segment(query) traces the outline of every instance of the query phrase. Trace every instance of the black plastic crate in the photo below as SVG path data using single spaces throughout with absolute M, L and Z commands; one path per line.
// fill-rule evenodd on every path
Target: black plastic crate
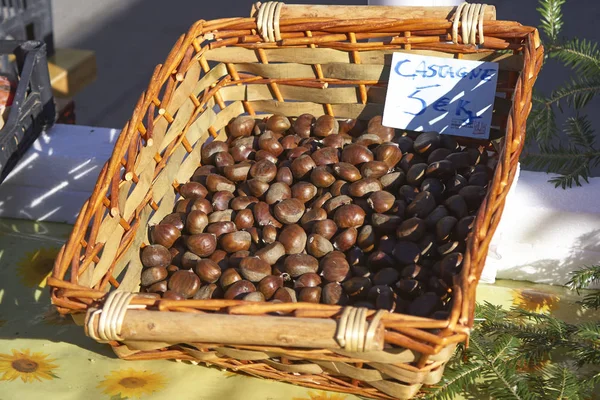
M 13 65 L 15 69 L 14 73 L 18 76 L 18 83 L 11 108 L 8 113 L 4 126 L 0 131 L 0 182 L 2 182 L 25 152 L 37 138 L 41 132 L 54 124 L 56 116 L 55 105 L 48 70 L 45 43 L 38 41 L 0 41 L 0 55 L 8 55 L 12 54 L 16 57 Z
M 53 26 L 51 0 L 0 0 L 0 39 L 5 40 L 33 40 L 46 42 L 47 47 L 47 55 L 54 55 Z

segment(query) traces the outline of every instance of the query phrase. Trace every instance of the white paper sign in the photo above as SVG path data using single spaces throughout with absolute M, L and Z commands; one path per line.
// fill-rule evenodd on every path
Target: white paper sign
M 498 71 L 498 63 L 433 57 L 404 53 L 394 53 L 393 57 L 382 122 L 384 126 L 417 131 L 434 131 L 445 134 L 470 137 L 488 140 L 496 90 Z

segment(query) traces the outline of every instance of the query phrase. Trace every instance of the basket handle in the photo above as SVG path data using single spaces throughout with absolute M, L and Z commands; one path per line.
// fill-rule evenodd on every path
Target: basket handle
M 381 320 L 388 311 L 381 310 L 375 313 L 372 319 L 367 321 L 367 308 L 345 307 L 339 320 L 327 318 L 299 318 L 291 317 L 234 315 L 214 313 L 172 312 L 146 310 L 144 305 L 130 305 L 136 294 L 117 290 L 110 293 L 101 308 L 89 308 L 84 325 L 86 335 L 99 342 L 118 341 L 145 341 L 174 343 L 208 343 L 308 348 L 342 349 L 350 352 L 381 351 L 384 345 L 384 325 Z
M 461 26 L 461 36 L 464 44 L 476 44 L 476 33 L 479 33 L 479 44 L 483 43 L 483 20 L 496 20 L 496 9 L 493 5 L 470 3 L 463 3 L 458 6 L 436 6 L 432 7 L 420 6 L 349 6 L 327 5 L 304 5 L 286 4 L 275 1 L 269 1 L 264 3 L 258 2 L 252 5 L 250 17 L 256 18 L 258 31 L 265 42 L 273 42 L 281 40 L 279 25 L 281 19 L 299 19 L 330 18 L 338 20 L 362 18 L 367 19 L 388 18 L 400 20 L 419 19 L 445 19 L 453 22 L 452 38 L 454 42 L 458 43 L 458 33 L 459 21 Z

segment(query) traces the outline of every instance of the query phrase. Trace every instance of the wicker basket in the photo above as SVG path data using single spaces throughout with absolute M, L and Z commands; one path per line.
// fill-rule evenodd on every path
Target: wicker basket
M 102 170 L 91 198 L 84 204 L 69 239 L 59 255 L 49 281 L 53 303 L 61 313 L 69 313 L 84 326 L 88 336 L 111 345 L 118 356 L 126 360 L 175 359 L 211 364 L 265 378 L 375 398 L 412 398 L 422 386 L 438 383 L 457 343 L 467 341 L 473 321 L 475 291 L 494 230 L 498 224 L 524 142 L 526 120 L 531 107 L 532 88 L 541 65 L 543 52 L 536 29 L 508 21 L 495 21 L 495 7 L 470 4 L 454 7 L 303 6 L 269 2 L 255 5 L 250 18 L 231 18 L 197 22 L 179 39 L 163 64 L 158 66 L 119 137 L 111 157 Z M 140 248 L 148 243 L 148 228 L 173 210 L 179 184 L 188 181 L 200 161 L 200 146 L 211 138 L 226 138 L 225 125 L 238 114 L 329 114 L 341 118 L 367 119 L 382 114 L 391 55 L 394 51 L 498 62 L 500 69 L 493 119 L 495 140 L 482 143 L 498 160 L 494 177 L 467 242 L 462 272 L 452 290 L 453 306 L 448 320 L 436 320 L 380 311 L 306 303 L 253 303 L 231 300 L 161 300 L 138 292 L 141 272 Z

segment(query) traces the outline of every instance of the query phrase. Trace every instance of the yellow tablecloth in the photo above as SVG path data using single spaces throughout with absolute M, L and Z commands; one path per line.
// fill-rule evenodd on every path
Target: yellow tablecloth
M 232 373 L 215 368 L 171 361 L 123 361 L 117 358 L 108 345 L 101 345 L 86 337 L 81 327 L 75 325 L 70 319 L 63 318 L 51 307 L 45 281 L 52 268 L 57 252 L 68 236 L 71 225 L 11 220 L 0 220 L 0 400 L 16 400 L 45 398 L 66 400 L 73 399 L 117 399 L 132 398 L 182 400 L 186 399 L 205 400 L 239 399 L 252 400 L 357 400 L 356 396 L 316 390 Z M 491 285 L 480 285 L 477 299 L 504 305 L 519 304 L 531 310 L 545 310 L 569 321 L 581 317 L 581 312 L 574 304 L 574 295 L 562 288 L 507 281 Z

